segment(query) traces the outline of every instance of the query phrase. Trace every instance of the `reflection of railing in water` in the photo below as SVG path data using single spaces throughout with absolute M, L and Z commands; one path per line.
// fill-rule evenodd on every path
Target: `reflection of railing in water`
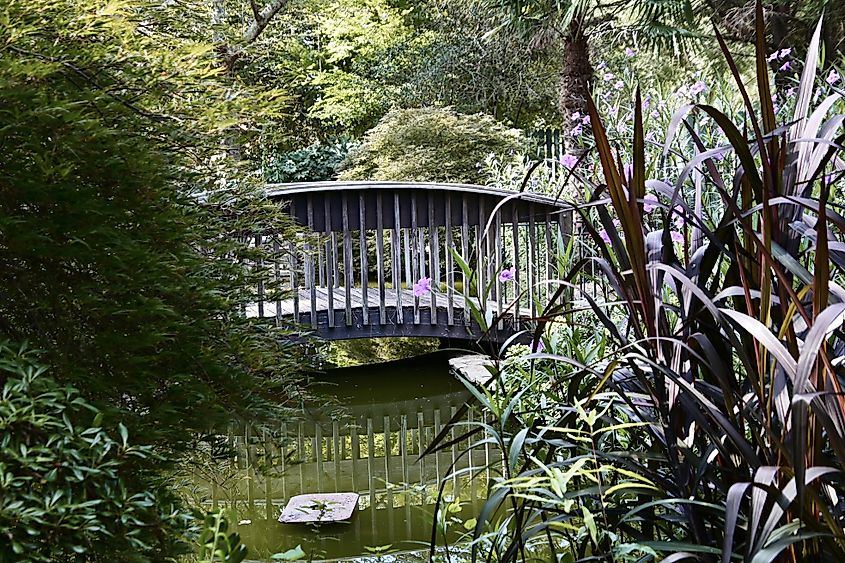
M 211 484 L 210 499 L 214 507 L 237 504 L 254 514 L 264 513 L 267 519 L 275 519 L 288 498 L 301 493 L 355 491 L 362 495 L 361 509 L 376 508 L 370 511 L 372 535 L 381 521 L 391 530 L 402 526 L 393 519 L 400 518 L 410 527 L 412 506 L 432 505 L 441 479 L 452 465 L 461 475 L 448 477 L 450 495 L 474 503 L 485 496 L 484 484 L 490 476 L 488 466 L 501 455 L 491 445 L 473 450 L 472 454 L 460 455 L 468 445 L 465 440 L 444 451 L 417 459 L 465 400 L 465 393 L 453 393 L 432 398 L 348 408 L 348 415 L 341 420 L 282 424 L 279 432 L 257 432 L 249 427 L 232 429 L 228 437 L 232 457 L 230 469 L 240 476 L 226 489 Z M 481 471 L 487 479 L 471 479 L 470 475 Z M 451 429 L 450 439 L 457 438 L 459 430 Z M 471 422 L 475 415 L 470 410 L 466 419 Z

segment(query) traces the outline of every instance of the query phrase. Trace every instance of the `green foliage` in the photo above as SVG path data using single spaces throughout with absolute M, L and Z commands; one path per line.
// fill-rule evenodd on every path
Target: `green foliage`
M 751 98 L 737 70 L 734 76 L 744 101 L 740 125 L 714 106 L 702 103 L 681 107 L 671 121 L 666 148 L 688 159 L 672 182 L 649 179 L 642 100 L 635 96 L 630 168 L 608 139 L 602 118 L 591 102 L 590 113 L 603 180 L 592 186 L 590 202 L 577 208 L 596 252 L 569 264 L 558 294 L 544 307 L 534 337 L 543 336 L 554 353 L 524 356 L 501 364 L 494 389 L 472 389 L 477 402 L 496 417 L 492 424 L 474 424 L 460 440 L 479 435 L 498 444 L 505 455 L 493 464 L 500 473 L 472 533 L 474 549 L 490 560 L 519 561 L 539 551 L 551 560 L 667 558 L 671 560 L 836 561 L 845 557 L 841 507 L 845 458 L 845 410 L 842 405 L 842 372 L 837 360 L 845 349 L 841 328 L 845 307 L 838 282 L 845 274 L 845 265 L 839 252 L 845 222 L 836 211 L 842 175 L 842 115 L 833 111 L 841 101 L 840 93 L 817 99 L 813 93 L 825 87 L 817 71 L 820 34 L 811 43 L 791 116 L 779 119 L 772 104 L 761 6 L 758 2 L 757 93 Z M 707 147 L 687 116 L 696 111 L 723 131 L 728 143 Z M 600 282 L 613 296 L 581 294 L 580 282 Z M 577 309 L 590 311 L 585 332 L 575 330 L 584 320 Z M 557 301 L 567 291 L 575 291 L 577 303 Z M 737 69 L 727 47 L 723 48 L 731 69 Z
M 349 144 L 344 140 L 340 140 L 334 143 L 328 144 L 316 143 L 305 148 L 278 155 L 274 155 L 267 158 L 263 168 L 265 180 L 272 183 L 281 183 L 330 180 L 334 178 L 338 166 L 346 156 L 349 150 Z
M 286 399 L 293 364 L 279 328 L 252 324 L 239 311 L 254 299 L 259 279 L 267 278 L 273 251 L 250 248 L 247 233 L 270 229 L 282 236 L 288 224 L 283 211 L 263 197 L 228 158 L 220 158 L 222 141 L 236 142 L 231 125 L 246 125 L 250 116 L 243 104 L 264 102 L 219 82 L 218 63 L 208 46 L 184 38 L 149 6 L 45 1 L 41 10 L 17 1 L 2 8 L 9 25 L 0 28 L 0 315 L 0 333 L 15 341 L 29 341 L 43 350 L 57 380 L 75 385 L 85 397 L 125 423 L 137 437 L 178 450 L 191 433 L 259 405 L 262 398 Z M 190 94 L 202 90 L 201 100 Z
M 0 345 L 0 476 L 0 561 L 35 562 L 92 561 L 160 561 L 178 549 L 174 543 L 186 532 L 189 518 L 157 483 L 149 469 L 162 461 L 150 446 L 139 446 L 130 442 L 128 429 L 120 423 L 114 431 L 102 427 L 103 414 L 85 401 L 74 388 L 59 385 L 45 373 L 47 369 L 27 347 L 14 348 L 6 341 Z
M 376 363 L 388 362 L 426 354 L 439 349 L 439 339 L 410 338 L 396 337 L 394 338 L 360 339 L 344 341 L 331 342 L 328 353 L 328 362 L 337 367 L 346 367 Z
M 342 165 L 341 180 L 388 180 L 478 183 L 483 180 L 478 167 L 490 153 L 500 155 L 515 153 L 526 142 L 518 131 L 504 127 L 492 118 L 483 114 L 463 115 L 447 108 L 423 108 L 425 109 L 392 110 L 365 137 L 361 144 L 352 150 Z
M 241 563 L 247 557 L 248 549 L 242 542 L 237 532 L 227 533 L 229 525 L 227 517 L 223 510 L 206 516 L 197 541 L 198 547 L 197 563 Z

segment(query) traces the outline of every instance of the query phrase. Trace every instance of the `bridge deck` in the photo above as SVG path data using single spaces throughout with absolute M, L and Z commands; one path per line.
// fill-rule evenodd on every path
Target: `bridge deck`
M 349 303 L 347 308 L 347 287 L 332 288 L 318 287 L 313 290 L 314 303 L 312 308 L 312 290 L 300 289 L 296 296 L 276 302 L 268 301 L 247 307 L 247 315 L 251 317 L 271 318 L 278 317 L 293 319 L 306 326 L 310 325 L 320 336 L 329 340 L 377 336 L 398 336 L 405 335 L 449 337 L 463 339 L 468 337 L 467 328 L 476 337 L 481 336 L 482 331 L 470 312 L 466 302 L 470 300 L 478 307 L 478 298 L 455 293 L 451 295 L 451 315 L 449 309 L 449 296 L 444 293 L 427 294 L 416 298 L 412 290 L 404 288 L 400 290 L 385 288 L 382 300 L 380 288 L 367 288 L 365 292 L 359 287 L 350 288 L 348 293 Z M 507 323 L 509 330 L 499 335 L 498 340 L 512 332 L 515 306 L 504 304 L 503 323 Z M 485 308 L 489 322 L 499 314 L 499 304 L 488 299 Z M 520 307 L 518 318 L 522 321 L 531 318 L 531 310 Z M 379 303 L 384 303 L 384 315 Z M 437 313 L 432 315 L 432 303 Z
M 400 304 L 404 307 L 412 307 L 416 304 L 421 309 L 430 309 L 433 301 L 438 309 L 447 309 L 447 296 L 443 294 L 427 294 L 416 298 L 411 290 L 404 288 L 400 290 L 385 288 L 383 301 L 387 307 L 392 307 Z M 314 293 L 316 297 L 314 309 L 318 312 L 326 312 L 331 308 L 337 311 L 345 310 L 347 301 L 346 288 L 342 287 L 331 289 L 319 286 Z M 278 302 L 281 317 L 292 316 L 301 313 L 307 313 L 312 309 L 311 300 L 311 290 L 299 289 L 297 298 L 289 298 Z M 276 317 L 277 302 L 266 301 L 263 305 L 263 314 L 259 314 L 258 304 L 248 307 L 247 316 Z M 364 293 L 359 286 L 349 290 L 350 308 L 361 310 L 364 306 Z M 382 300 L 379 288 L 367 288 L 366 294 L 367 308 L 378 309 Z M 467 310 L 466 301 L 470 300 L 478 307 L 479 302 L 476 297 L 468 297 L 455 293 L 452 297 L 453 309 L 458 310 Z M 499 313 L 498 303 L 488 299 L 486 309 L 495 314 Z M 529 318 L 531 314 L 530 310 L 523 307 L 520 311 L 520 318 Z M 506 314 L 513 314 L 514 307 L 509 307 L 506 303 L 505 308 Z M 330 290 L 332 295 L 330 300 L 329 294 Z

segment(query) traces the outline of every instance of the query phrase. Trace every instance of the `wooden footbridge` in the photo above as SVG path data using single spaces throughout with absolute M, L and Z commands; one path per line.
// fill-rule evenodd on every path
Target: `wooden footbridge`
M 269 197 L 287 206 L 294 220 L 308 230 L 298 241 L 272 242 L 286 250 L 284 261 L 276 266 L 275 275 L 284 281 L 287 292 L 272 301 L 258 288 L 259 301 L 246 312 L 251 316 L 275 318 L 280 322 L 297 323 L 327 340 L 393 336 L 418 336 L 464 340 L 485 337 L 500 343 L 530 322 L 537 312 L 537 299 L 543 304 L 555 289 L 545 282 L 557 278 L 557 248 L 571 230 L 572 212 L 567 205 L 537 194 L 511 192 L 474 185 L 431 183 L 373 182 L 318 182 L 268 185 Z M 256 244 L 269 244 L 269 240 L 256 237 Z M 461 260 L 470 266 L 471 273 L 460 267 Z

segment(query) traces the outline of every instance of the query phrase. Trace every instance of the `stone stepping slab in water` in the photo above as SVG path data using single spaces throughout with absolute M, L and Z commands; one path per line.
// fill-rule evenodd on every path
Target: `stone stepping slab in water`
M 351 518 L 358 505 L 359 493 L 317 493 L 297 495 L 291 498 L 279 518 L 280 523 L 324 523 L 345 521 Z

